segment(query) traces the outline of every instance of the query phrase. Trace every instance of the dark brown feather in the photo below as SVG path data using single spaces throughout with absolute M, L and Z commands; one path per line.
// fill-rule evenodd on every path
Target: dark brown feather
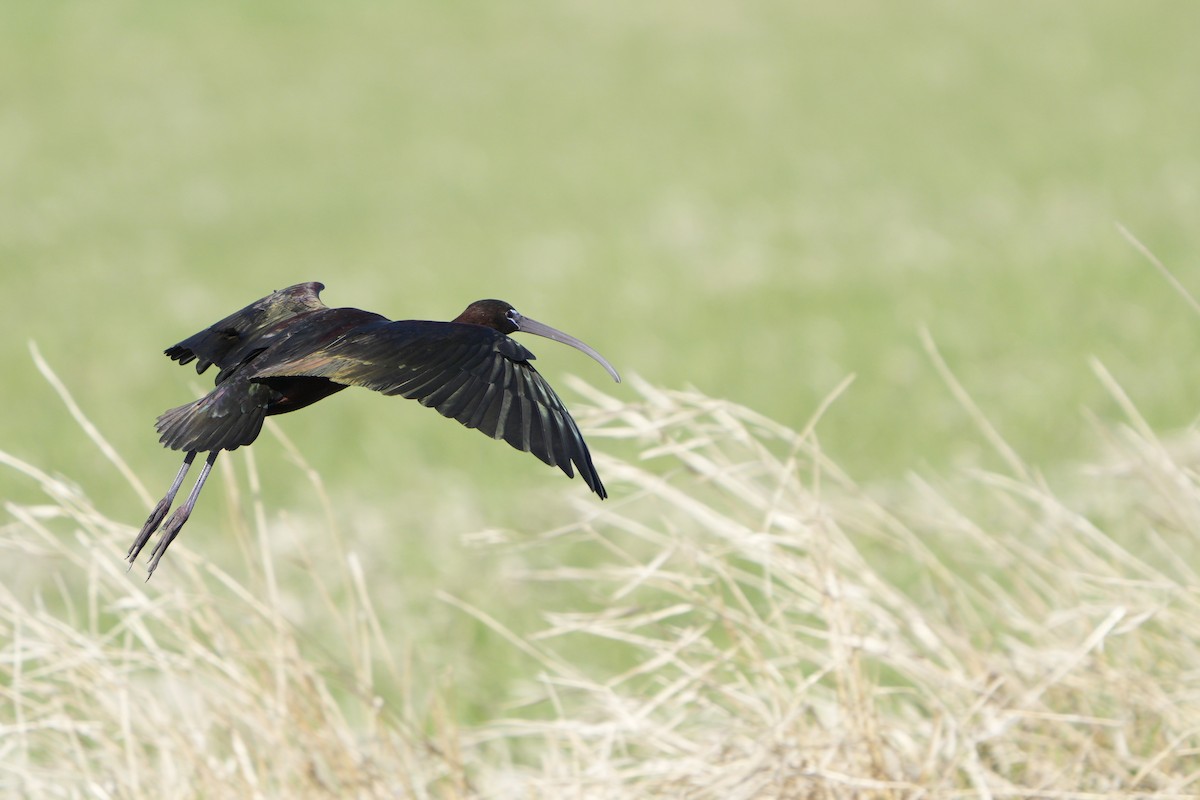
M 302 354 L 297 346 L 295 357 L 282 360 L 282 351 L 250 372 L 252 381 L 291 376 L 323 377 L 336 383 L 364 387 L 386 394 L 414 399 L 446 416 L 533 455 L 573 477 L 575 466 L 589 487 L 602 497 L 607 496 L 578 427 L 557 395 L 529 362 L 535 357 L 524 346 L 493 328 L 464 323 L 419 321 L 370 323 L 346 333 L 314 353 Z
M 461 318 L 473 321 L 390 321 L 380 315 L 352 308 L 327 308 L 318 297 L 323 285 L 313 281 L 274 292 L 166 350 L 166 354 L 183 365 L 195 361 L 198 373 L 215 364 L 219 369 L 214 390 L 200 400 L 166 411 L 156 423 L 163 444 L 173 449 L 204 452 L 248 445 L 258 436 L 265 416 L 297 410 L 352 385 L 413 399 L 493 438 L 503 440 L 574 477 L 576 467 L 588 486 L 603 498 L 606 494 L 583 438 L 565 406 L 531 363 L 534 354 L 496 327 L 476 323 L 470 313 L 481 319 L 495 317 L 506 332 L 516 329 L 504 316 L 511 307 L 500 301 L 481 301 L 471 305 Z
M 261 338 L 265 332 L 282 322 L 303 313 L 327 308 L 318 296 L 325 286 L 317 281 L 295 285 L 275 292 L 251 304 L 166 350 L 165 354 L 182 365 L 197 360 L 196 371 L 201 374 L 213 363 L 223 370 L 237 365 L 246 355 L 244 348 L 247 343 Z
M 280 394 L 264 384 L 252 382 L 241 376 L 225 381 L 207 395 L 193 402 L 169 410 L 160 416 L 156 424 L 162 445 L 174 450 L 207 452 L 218 450 L 232 450 L 252 443 L 259 434 L 270 403 Z

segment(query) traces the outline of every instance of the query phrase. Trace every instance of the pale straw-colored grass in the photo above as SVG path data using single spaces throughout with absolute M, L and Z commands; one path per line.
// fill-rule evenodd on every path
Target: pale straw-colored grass
M 41 506 L 6 505 L 12 520 L 0 533 L 4 580 L 0 588 L 0 791 L 15 797 L 167 797 L 392 796 L 430 797 L 427 788 L 460 771 L 440 748 L 436 727 L 420 734 L 378 702 L 371 685 L 371 664 L 377 624 L 353 557 L 345 562 L 345 578 L 362 600 L 332 610 L 342 641 L 335 643 L 340 659 L 313 658 L 305 632 L 285 618 L 280 600 L 259 571 L 254 589 L 207 563 L 186 547 L 172 548 L 172 577 L 147 584 L 137 572 L 127 572 L 121 557 L 133 528 L 101 516 L 76 488 L 2 452 L 0 462 L 40 483 L 50 502 Z M 327 587 L 315 586 L 307 597 L 316 606 L 328 599 Z
M 999 448 L 1012 474 L 973 474 L 941 489 L 921 478 L 876 494 L 857 487 L 822 455 L 814 437 L 796 433 L 741 407 L 688 392 L 667 392 L 640 383 L 641 403 L 624 404 L 579 384 L 597 406 L 587 417 L 596 434 L 648 441 L 639 464 L 603 458 L 602 472 L 632 488 L 601 515 L 555 536 L 596 542 L 610 557 L 596 565 L 564 565 L 528 575 L 530 580 L 571 582 L 586 587 L 595 609 L 582 614 L 548 609 L 546 630 L 525 637 L 523 646 L 537 659 L 538 681 L 557 712 L 549 722 L 497 721 L 469 734 L 470 741 L 529 739 L 540 762 L 524 776 L 539 796 L 832 797 L 1194 797 L 1200 794 L 1200 583 L 1197 579 L 1200 492 L 1186 454 L 1195 441 L 1185 437 L 1174 456 L 1136 416 L 1110 435 L 1113 459 L 1074 477 L 1068 502 L 1005 446 Z M 605 674 L 557 656 L 558 641 L 580 636 L 633 653 L 629 670 Z
M 244 582 L 212 566 L 183 539 L 171 548 L 171 579 L 145 583 L 120 561 L 134 526 L 102 517 L 78 488 L 5 454 L 0 461 L 43 488 L 44 506 L 6 505 L 10 520 L 0 535 L 0 787 L 13 797 L 263 797 L 808 798 L 1195 797 L 1200 794 L 1200 509 L 1195 436 L 1159 441 L 1099 364 L 1096 371 L 1128 413 L 1128 425 L 1096 429 L 1108 449 L 1100 463 L 1045 480 L 985 428 L 1005 470 L 860 488 L 822 454 L 815 430 L 793 431 L 742 407 L 688 391 L 667 391 L 633 380 L 634 403 L 573 383 L 593 404 L 579 412 L 613 497 L 606 504 L 580 503 L 575 522 L 544 534 L 482 535 L 472 544 L 504 552 L 495 567 L 559 600 L 538 610 L 544 626 L 526 630 L 504 596 L 483 609 L 447 592 L 440 599 L 488 627 L 527 665 L 496 717 L 468 725 L 437 700 L 379 700 L 380 669 L 404 676 L 394 653 L 415 628 L 375 610 L 372 576 L 352 555 L 312 570 L 311 586 L 277 586 L 269 516 L 260 506 L 249 514 L 260 549 Z

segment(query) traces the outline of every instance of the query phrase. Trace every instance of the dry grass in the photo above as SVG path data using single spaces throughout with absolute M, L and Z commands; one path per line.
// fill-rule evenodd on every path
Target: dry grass
M 380 701 L 381 671 L 405 675 L 391 648 L 406 636 L 405 622 L 375 611 L 370 577 L 352 557 L 314 571 L 314 584 L 299 591 L 306 613 L 294 612 L 297 588 L 276 586 L 262 509 L 253 514 L 263 557 L 242 583 L 203 561 L 183 541 L 172 547 L 173 579 L 143 584 L 119 560 L 133 530 L 96 513 L 82 492 L 2 453 L 4 464 L 39 483 L 48 500 L 42 507 L 7 505 L 0 610 L 0 785 L 12 796 L 163 797 L 333 796 L 386 797 L 1196 797 L 1200 792 L 1200 551 L 1200 492 L 1195 465 L 1200 443 L 1190 435 L 1166 447 L 1138 418 L 1113 381 L 1097 370 L 1129 414 L 1128 426 L 1098 429 L 1110 452 L 1100 465 L 1065 474 L 1056 490 L 1006 449 L 1007 474 L 970 474 L 938 486 L 921 479 L 870 491 L 855 485 L 822 455 L 813 431 L 794 432 L 741 407 L 699 395 L 638 385 L 639 402 L 620 402 L 577 383 L 593 402 L 583 420 L 597 449 L 637 448 L 631 460 L 604 457 L 599 465 L 616 498 L 602 507 L 587 505 L 569 527 L 507 542 L 485 537 L 524 582 L 568 592 L 574 607 L 541 607 L 542 630 L 519 630 L 503 601 L 483 610 L 447 594 L 442 599 L 490 627 L 527 660 L 504 716 L 474 726 L 451 718 L 440 699 Z M 310 642 L 312 607 L 320 609 L 323 647 Z

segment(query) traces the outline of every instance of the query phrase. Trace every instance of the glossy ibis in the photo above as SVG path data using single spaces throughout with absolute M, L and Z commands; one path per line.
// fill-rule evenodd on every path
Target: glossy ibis
M 267 416 L 298 410 L 353 385 L 414 399 L 465 425 L 534 455 L 573 478 L 573 463 L 589 488 L 603 499 L 607 495 L 581 434 L 561 400 L 531 364 L 535 355 L 508 335 L 517 332 L 531 333 L 573 346 L 595 359 L 619 382 L 619 374 L 601 355 L 580 340 L 518 313 L 509 303 L 493 299 L 473 302 L 454 321 L 392 321 L 376 313 L 350 308 L 328 308 L 318 297 L 324 285 L 312 281 L 277 291 L 169 348 L 164 353 L 182 365 L 195 361 L 198 374 L 216 364 L 215 389 L 201 399 L 164 412 L 156 423 L 162 445 L 187 454 L 168 492 L 152 511 L 127 554 L 131 567 L 152 534 L 159 528 L 197 454 L 207 453 L 203 468 L 186 502 L 166 521 L 148 567 L 148 578 L 186 521 L 219 453 L 253 443 Z

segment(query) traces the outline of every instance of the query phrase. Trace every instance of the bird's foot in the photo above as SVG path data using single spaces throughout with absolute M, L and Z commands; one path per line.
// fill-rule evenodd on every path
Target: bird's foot
M 148 581 L 171 543 L 178 534 L 190 515 L 191 508 L 185 505 L 177 509 L 167 521 L 163 527 L 162 532 L 151 554 L 151 559 L 147 568 L 147 579 Z
M 129 563 L 130 569 L 135 562 L 138 556 L 153 534 L 158 529 L 170 508 L 171 503 L 170 498 L 164 497 L 155 507 L 144 524 L 127 553 L 126 559 Z

